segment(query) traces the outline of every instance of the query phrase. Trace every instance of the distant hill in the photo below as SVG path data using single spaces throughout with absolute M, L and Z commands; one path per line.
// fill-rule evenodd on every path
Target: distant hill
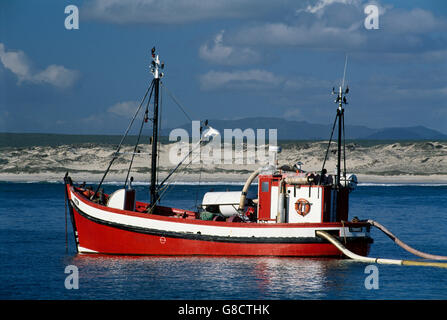
M 296 121 L 279 118 L 255 117 L 235 120 L 209 120 L 209 124 L 223 134 L 224 129 L 234 129 L 238 128 L 244 130 L 248 128 L 257 129 L 266 129 L 266 137 L 268 137 L 268 129 L 278 129 L 278 140 L 328 140 L 332 129 L 332 124 L 316 124 L 303 121 Z M 118 145 L 121 139 L 121 135 L 87 135 L 65 134 L 31 133 L 0 133 L 0 147 L 60 146 L 68 144 L 72 145 L 89 143 L 96 144 Z M 378 129 L 373 129 L 365 126 L 353 125 L 346 125 L 345 131 L 347 140 L 362 140 L 378 142 L 382 141 L 421 140 L 447 140 L 447 135 L 443 134 L 438 131 L 421 126 L 407 127 L 398 127 Z M 169 142 L 168 138 L 169 134 L 173 128 L 161 129 L 161 135 L 160 142 L 163 143 Z M 132 135 L 125 138 L 124 145 L 134 145 L 137 140 L 137 136 Z M 191 124 L 190 123 L 179 126 L 191 134 Z M 142 136 L 139 143 L 147 144 L 149 140 L 149 136 Z M 334 132 L 334 140 L 337 136 L 337 132 Z
M 0 147 L 20 147 L 43 146 L 55 147 L 63 145 L 77 145 L 88 144 L 111 145 L 118 145 L 122 137 L 121 135 L 86 135 L 64 134 L 33 133 L 32 133 L 0 133 Z M 124 145 L 135 145 L 138 136 L 130 135 L 123 142 Z M 140 143 L 148 143 L 150 137 L 144 136 L 140 138 Z M 162 137 L 160 142 L 168 142 L 167 138 Z
M 422 126 L 417 126 L 415 127 L 410 127 L 400 128 L 398 127 L 382 129 L 377 131 L 372 134 L 367 136 L 366 139 L 377 140 L 446 140 L 447 136 L 435 130 L 430 129 Z
M 235 120 L 209 120 L 209 125 L 223 133 L 223 129 L 234 129 L 239 128 L 243 130 L 249 128 L 255 129 L 259 128 L 266 129 L 278 129 L 278 140 L 328 140 L 332 129 L 332 125 L 317 124 L 304 121 L 287 120 L 282 118 L 252 117 Z M 421 126 L 409 127 L 401 127 L 377 129 L 373 129 L 365 126 L 355 125 L 346 125 L 345 129 L 346 139 L 357 140 L 447 140 L 447 135 L 441 133 L 435 130 Z M 191 124 L 185 124 L 179 127 L 184 129 L 191 134 Z M 168 136 L 171 129 L 166 129 L 162 131 L 162 135 Z M 337 132 L 335 132 L 333 137 L 337 137 Z

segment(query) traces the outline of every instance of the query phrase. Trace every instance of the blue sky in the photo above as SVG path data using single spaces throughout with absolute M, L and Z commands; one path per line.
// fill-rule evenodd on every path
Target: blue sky
M 183 105 L 192 119 L 234 119 L 255 116 L 275 117 L 326 124 L 332 123 L 336 111 L 330 91 L 341 82 L 346 53 L 348 57 L 346 81 L 351 89 L 345 119 L 346 123 L 368 126 L 372 128 L 421 125 L 447 133 L 447 3 L 443 1 L 400 1 L 318 0 L 310 1 L 272 0 L 141 0 L 137 1 L 119 0 L 51 1 L 1 0 L 0 8 L 0 132 L 34 132 L 100 134 L 122 134 L 151 80 L 149 69 L 150 50 L 154 45 L 166 65 L 164 83 Z M 166 93 L 163 97 L 162 127 L 175 127 L 188 121 Z M 374 3 L 379 9 L 379 30 L 369 30 L 364 27 L 364 7 Z M 66 6 L 71 4 L 79 8 L 79 30 L 67 30 L 64 26 Z

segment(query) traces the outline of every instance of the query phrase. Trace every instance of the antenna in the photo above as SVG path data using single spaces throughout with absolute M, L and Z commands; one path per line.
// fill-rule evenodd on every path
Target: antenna
M 336 177 L 336 181 L 335 185 L 338 190 L 342 187 L 341 182 L 341 165 L 342 143 L 343 145 L 343 158 L 344 166 L 343 175 L 346 184 L 346 167 L 345 144 L 345 138 L 344 115 L 344 111 L 343 104 L 348 104 L 346 96 L 349 92 L 348 86 L 344 87 L 345 83 L 348 57 L 346 53 L 345 62 L 342 82 L 337 93 L 333 87 L 332 91 L 332 95 L 337 95 L 337 96 L 334 102 L 338 104 L 337 113 L 332 130 L 331 136 L 329 142 L 328 147 L 323 165 L 322 174 L 331 142 L 335 127 L 338 121 L 338 147 L 337 154 Z M 337 206 L 337 212 L 339 209 L 337 204 Z
M 349 92 L 349 87 L 344 88 L 345 81 L 346 77 L 346 72 L 348 59 L 348 55 L 346 54 L 345 58 L 345 62 L 343 76 L 342 83 L 340 87 L 339 88 L 338 92 L 335 91 L 335 88 L 332 89 L 332 93 L 333 95 L 337 94 L 337 98 L 334 102 L 339 104 L 339 110 L 343 109 L 342 108 L 342 104 L 348 104 L 347 101 L 346 96 Z
M 343 76 L 342 87 L 344 87 L 345 77 L 346 73 L 347 63 L 348 57 L 346 53 L 345 59 L 345 63 Z

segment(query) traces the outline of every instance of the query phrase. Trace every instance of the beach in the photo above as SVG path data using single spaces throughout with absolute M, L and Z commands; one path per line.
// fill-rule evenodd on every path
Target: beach
M 349 142 L 345 147 L 347 174 L 356 174 L 360 183 L 447 183 L 447 142 L 439 141 L 419 141 L 370 144 Z M 67 171 L 75 182 L 98 182 L 102 177 L 116 150 L 115 145 L 86 144 L 75 145 L 16 147 L 2 147 L 0 155 L 0 181 L 8 182 L 61 182 Z M 201 155 L 197 148 L 171 178 L 170 182 L 226 182 L 243 183 L 254 170 L 269 165 L 268 146 L 263 146 L 253 149 L 244 145 L 234 148 L 223 146 L 219 153 L 214 150 L 203 148 Z M 322 166 L 328 145 L 327 141 L 288 142 L 281 145 L 282 149 L 278 156 L 278 164 L 292 166 L 298 162 L 302 162 L 302 169 L 308 172 L 321 172 Z M 161 144 L 158 160 L 159 182 L 168 175 L 194 145 L 171 144 Z M 150 181 L 151 145 L 143 144 L 138 147 L 129 176 L 133 176 L 135 182 L 145 183 Z M 134 150 L 134 146 L 123 146 L 105 178 L 106 182 L 124 182 Z M 325 167 L 330 175 L 335 173 L 336 153 L 336 144 L 332 143 L 329 149 Z M 229 151 L 231 159 L 227 157 Z

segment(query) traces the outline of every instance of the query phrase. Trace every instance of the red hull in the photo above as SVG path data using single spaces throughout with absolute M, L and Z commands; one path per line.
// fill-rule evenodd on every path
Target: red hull
M 83 252 L 92 252 L 108 254 L 137 255 L 203 255 L 226 256 L 285 256 L 308 257 L 342 257 L 340 251 L 330 243 L 238 243 L 211 241 L 195 240 L 139 233 L 120 229 L 97 223 L 81 215 L 73 208 L 74 219 L 78 235 L 79 246 Z M 346 244 L 348 249 L 360 255 L 367 255 L 369 250 L 370 242 L 365 241 Z
M 181 218 L 108 208 L 90 201 L 68 183 L 67 194 L 75 237 L 76 244 L 79 252 L 86 253 L 116 254 L 125 255 L 199 255 L 222 256 L 284 256 L 307 257 L 342 257 L 340 251 L 332 244 L 313 235 L 315 228 L 331 228 L 335 231 L 342 227 L 342 223 L 301 224 L 239 223 L 206 221 L 194 219 L 194 213 L 172 208 L 160 207 L 161 211 L 165 210 L 177 214 L 182 213 L 190 217 Z M 350 250 L 360 255 L 367 256 L 372 240 L 368 235 L 363 237 L 345 238 L 345 246 Z M 233 232 L 244 231 L 243 235 L 231 236 L 219 234 L 221 226 L 226 230 L 234 228 Z M 290 232 L 294 227 L 297 233 L 306 234 L 306 236 L 290 236 Z M 345 228 L 348 224 L 352 228 L 364 226 L 360 223 L 345 223 Z M 283 231 L 273 236 L 271 230 L 278 228 Z M 137 203 L 138 211 L 143 204 Z M 79 205 L 83 208 L 86 212 L 80 210 Z M 211 227 L 216 233 L 210 232 Z

